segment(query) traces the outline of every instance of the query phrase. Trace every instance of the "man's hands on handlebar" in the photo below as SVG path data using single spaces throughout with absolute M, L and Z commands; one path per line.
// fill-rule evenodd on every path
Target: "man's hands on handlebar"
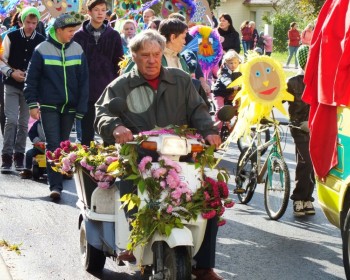
M 121 126 L 117 126 L 113 131 L 113 136 L 115 140 L 115 142 L 119 144 L 123 144 L 125 143 L 133 140 L 133 135 L 132 133 L 129 129 L 124 126 L 120 125 Z
M 119 144 L 123 144 L 125 143 L 133 140 L 133 135 L 131 131 L 127 128 L 124 126 L 120 125 L 115 128 L 113 132 L 113 136 L 115 140 L 115 142 Z M 213 145 L 218 149 L 221 143 L 221 139 L 219 135 L 211 134 L 213 135 L 210 135 L 206 136 L 205 140 L 211 145 Z
M 210 135 L 206 136 L 205 140 L 211 145 L 213 145 L 218 149 L 221 143 L 221 139 L 219 135 L 211 134 L 213 135 Z

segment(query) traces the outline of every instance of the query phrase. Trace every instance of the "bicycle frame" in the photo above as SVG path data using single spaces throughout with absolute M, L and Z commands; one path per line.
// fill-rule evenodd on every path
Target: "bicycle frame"
M 281 157 L 282 149 L 280 143 L 280 134 L 278 128 L 278 123 L 275 122 L 267 125 L 258 124 L 256 128 L 256 133 L 252 139 L 252 145 L 250 145 L 245 155 L 241 161 L 245 161 L 247 156 L 249 155 L 248 161 L 256 154 L 257 158 L 256 167 L 257 183 L 265 183 L 264 176 L 266 172 L 268 160 L 271 154 Z M 272 126 L 274 131 L 270 140 L 262 144 L 261 138 L 261 134 Z M 262 166 L 261 165 L 261 151 L 269 147 L 269 146 L 273 146 L 268 155 Z M 255 148 L 253 143 L 257 140 L 257 145 Z M 253 150 L 254 147 L 254 152 Z

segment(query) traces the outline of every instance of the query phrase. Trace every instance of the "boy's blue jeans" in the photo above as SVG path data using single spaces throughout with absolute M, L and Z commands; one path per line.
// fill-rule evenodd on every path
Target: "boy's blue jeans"
M 46 149 L 53 152 L 59 147 L 61 142 L 64 141 L 69 140 L 69 138 L 74 121 L 76 115 L 71 113 L 66 113 L 62 114 L 56 111 L 42 111 L 41 114 L 42 124 L 45 135 L 46 141 Z M 63 179 L 62 174 L 57 172 L 53 171 L 50 165 L 51 164 L 47 164 L 47 169 L 48 179 L 51 191 L 56 190 L 62 191 L 63 187 L 62 183 Z

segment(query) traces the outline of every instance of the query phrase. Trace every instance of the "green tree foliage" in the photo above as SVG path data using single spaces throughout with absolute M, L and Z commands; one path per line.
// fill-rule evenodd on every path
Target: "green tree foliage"
M 274 27 L 274 33 L 273 35 L 274 39 L 273 43 L 274 47 L 274 51 L 283 52 L 287 51 L 288 43 L 288 38 L 287 34 L 290 27 L 290 23 L 294 21 L 298 21 L 296 17 L 291 14 L 280 14 L 276 13 L 272 20 L 272 23 Z
M 211 10 L 213 10 L 220 6 L 220 0 L 208 0 L 208 3 Z

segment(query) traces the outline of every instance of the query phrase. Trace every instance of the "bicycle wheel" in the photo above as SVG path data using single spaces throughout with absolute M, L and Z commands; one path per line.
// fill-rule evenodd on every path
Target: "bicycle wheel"
M 252 126 L 250 134 L 247 135 L 249 136 L 244 137 L 240 137 L 237 142 L 237 145 L 239 149 L 241 152 L 246 148 L 251 146 L 251 145 L 257 146 L 257 142 L 252 144 L 252 140 L 256 133 L 256 128 Z M 270 132 L 268 129 L 261 133 L 261 139 L 262 143 L 264 143 L 268 142 L 271 139 Z M 261 150 L 261 155 L 262 155 L 266 152 L 267 148 Z
M 284 160 L 280 158 L 273 155 L 270 155 L 268 159 L 267 174 L 265 183 L 264 198 L 264 203 L 266 211 L 269 217 L 273 220 L 277 220 L 282 217 L 285 212 L 287 208 L 289 199 L 290 191 L 290 176 L 288 168 Z
M 239 200 L 243 205 L 249 203 L 253 196 L 257 183 L 256 164 L 257 160 L 256 157 L 256 153 L 251 157 L 247 156 L 245 160 L 242 163 L 241 161 L 247 152 L 248 148 L 244 148 L 239 157 L 236 171 L 236 175 L 235 179 L 237 190 L 241 190 L 242 192 L 237 191 L 237 195 Z

